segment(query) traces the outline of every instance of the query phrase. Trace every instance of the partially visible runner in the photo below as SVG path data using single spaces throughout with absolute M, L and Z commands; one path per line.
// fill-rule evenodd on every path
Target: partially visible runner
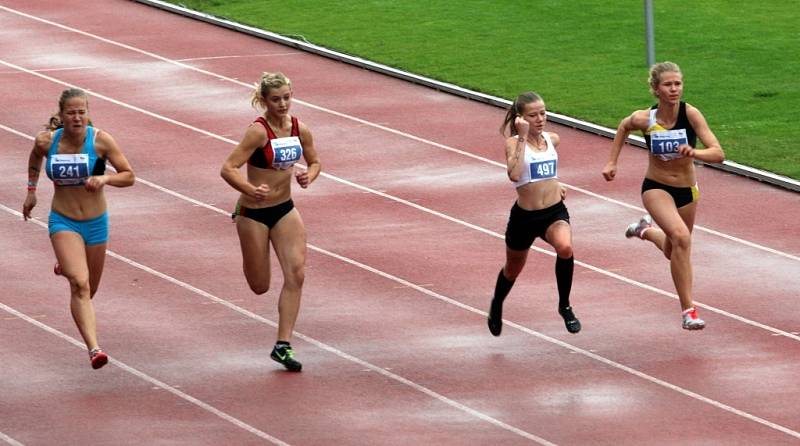
M 529 250 L 536 237 L 540 237 L 556 250 L 555 272 L 559 297 L 558 311 L 564 320 L 566 328 L 570 333 L 578 333 L 581 329 L 581 324 L 574 314 L 569 300 L 572 284 L 574 265 L 571 230 L 568 211 L 563 201 L 566 196 L 566 188 L 559 182 L 557 173 L 558 157 L 556 150 L 561 140 L 557 134 L 544 131 L 547 118 L 545 104 L 540 96 L 530 91 L 519 95 L 509 109 L 501 129 L 502 134 L 510 133 L 505 142 L 508 176 L 516 188 L 517 198 L 511 210 L 505 235 L 506 251 L 506 262 L 498 275 L 488 319 L 489 330 L 495 336 L 501 335 L 503 302 L 526 263 Z
M 613 181 L 617 172 L 617 163 L 621 149 L 631 131 L 642 131 L 650 152 L 648 168 L 641 188 L 643 205 L 649 213 L 626 229 L 625 236 L 629 238 L 635 237 L 652 242 L 670 260 L 670 271 L 681 303 L 683 329 L 696 330 L 705 328 L 705 322 L 698 317 L 692 298 L 693 274 L 691 260 L 691 238 L 699 197 L 694 160 L 715 163 L 724 162 L 724 152 L 699 109 L 681 101 L 684 87 L 682 74 L 679 66 L 671 62 L 662 62 L 651 66 L 649 78 L 650 90 L 659 101 L 649 109 L 635 111 L 621 121 L 612 145 L 610 159 L 601 173 L 607 181 Z M 705 148 L 701 149 L 696 148 L 698 137 Z M 653 219 L 660 228 L 653 226 Z
M 70 303 L 71 314 L 88 349 L 91 366 L 96 370 L 108 363 L 108 358 L 98 345 L 96 330 L 96 317 L 92 299 L 97 291 L 103 271 L 109 230 L 109 220 L 103 186 L 127 187 L 134 184 L 135 178 L 132 168 L 115 141 L 109 133 L 93 127 L 89 118 L 88 95 L 80 89 L 66 89 L 60 96 L 58 113 L 52 116 L 45 130 L 37 135 L 29 158 L 27 196 L 23 205 L 24 220 L 31 218 L 31 212 L 37 203 L 36 191 L 43 159 L 47 159 L 45 166 L 46 174 L 55 184 L 48 224 L 51 241 L 57 260 L 55 271 L 69 281 L 71 298 Z M 111 162 L 117 173 L 105 174 L 105 161 Z
M 291 182 L 293 175 L 301 188 L 307 188 L 319 175 L 321 167 L 311 133 L 307 126 L 289 113 L 293 92 L 290 80 L 281 73 L 263 73 L 253 92 L 251 106 L 266 111 L 248 127 L 243 138 L 223 164 L 220 174 L 226 182 L 241 193 L 233 215 L 235 220 L 242 253 L 244 274 L 252 291 L 259 295 L 266 293 L 270 286 L 270 244 L 274 248 L 284 279 L 278 302 L 279 318 L 277 339 L 270 356 L 290 371 L 299 372 L 303 365 L 294 358 L 294 352 L 290 342 L 300 305 L 306 254 L 306 233 L 302 219 L 291 198 Z M 294 166 L 302 157 L 307 165 L 307 170 L 295 170 Z M 246 179 L 238 170 L 246 163 L 247 167 Z

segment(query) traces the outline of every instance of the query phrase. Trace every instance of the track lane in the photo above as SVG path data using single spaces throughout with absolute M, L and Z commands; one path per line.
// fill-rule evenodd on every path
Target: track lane
M 334 196 L 336 194 L 331 194 L 331 196 Z

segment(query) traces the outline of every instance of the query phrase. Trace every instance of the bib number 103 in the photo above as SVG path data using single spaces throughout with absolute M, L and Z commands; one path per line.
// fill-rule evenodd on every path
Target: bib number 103
M 656 132 L 651 133 L 651 150 L 654 155 L 664 155 L 677 154 L 679 146 L 683 144 L 688 144 L 688 140 L 685 129 L 678 129 L 680 130 L 675 130 Z

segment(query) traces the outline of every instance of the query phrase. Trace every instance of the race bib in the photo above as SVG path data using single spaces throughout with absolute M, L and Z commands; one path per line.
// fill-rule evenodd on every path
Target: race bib
M 678 147 L 683 144 L 688 144 L 688 140 L 685 129 L 676 129 L 674 130 L 666 130 L 653 132 L 650 134 L 651 142 L 651 153 L 665 160 L 673 159 L 683 157 L 678 152 Z
M 545 160 L 543 161 L 536 161 L 530 163 L 530 171 L 531 181 L 555 178 L 557 175 L 557 160 Z
M 303 153 L 302 145 L 301 145 L 299 137 L 291 136 L 293 137 L 287 137 L 272 139 L 270 142 L 273 154 L 273 159 L 272 166 L 276 169 L 287 169 L 299 161 Z
M 89 154 L 54 154 L 51 161 L 52 179 L 56 185 L 62 186 L 71 185 L 82 185 L 89 176 Z

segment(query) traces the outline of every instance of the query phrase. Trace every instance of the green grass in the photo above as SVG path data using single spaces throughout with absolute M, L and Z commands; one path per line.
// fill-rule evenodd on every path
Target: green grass
M 513 99 L 520 91 L 535 90 L 544 97 L 551 111 L 615 128 L 622 117 L 655 103 L 648 90 L 642 0 L 427 0 L 181 0 L 174 3 L 315 44 L 498 97 Z M 800 0 L 766 0 L 759 2 L 655 0 L 656 58 L 678 63 L 684 72 L 685 100 L 701 110 L 726 151 L 728 160 L 800 179 L 800 131 L 796 121 L 800 104 Z

